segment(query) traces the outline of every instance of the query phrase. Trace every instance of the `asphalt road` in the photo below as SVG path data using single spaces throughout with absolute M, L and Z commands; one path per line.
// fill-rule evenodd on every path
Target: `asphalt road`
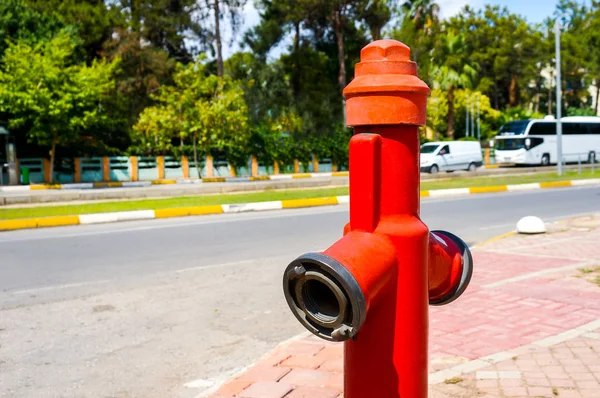
M 237 214 L 21 231 L 0 234 L 0 397 L 195 397 L 228 376 L 251 363 L 278 343 L 303 331 L 286 307 L 280 287 L 283 268 L 296 256 L 305 252 L 323 249 L 338 238 L 347 219 L 347 206 L 330 207 L 249 214 Z M 472 245 L 512 229 L 521 216 L 536 215 L 548 221 L 574 215 L 600 212 L 600 187 L 589 187 L 473 196 L 440 200 L 427 199 L 422 202 L 422 217 L 432 229 L 448 229 Z

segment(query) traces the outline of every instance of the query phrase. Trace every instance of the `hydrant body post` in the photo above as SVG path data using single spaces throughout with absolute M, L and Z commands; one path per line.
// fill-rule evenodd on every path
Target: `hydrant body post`
M 344 236 L 322 253 L 311 253 L 301 256 L 287 267 L 283 283 L 286 300 L 298 320 L 319 337 L 334 341 L 345 341 L 344 358 L 344 397 L 349 398 L 427 398 L 428 344 L 428 306 L 447 304 L 462 294 L 469 283 L 472 272 L 472 260 L 467 246 L 458 237 L 443 231 L 430 231 L 420 219 L 420 201 L 419 126 L 425 123 L 428 88 L 416 75 L 416 65 L 409 60 L 410 49 L 398 41 L 384 40 L 367 45 L 361 52 L 361 61 L 356 67 L 356 77 L 344 91 L 347 109 L 347 123 L 354 128 L 354 135 L 350 141 L 350 222 L 344 227 Z

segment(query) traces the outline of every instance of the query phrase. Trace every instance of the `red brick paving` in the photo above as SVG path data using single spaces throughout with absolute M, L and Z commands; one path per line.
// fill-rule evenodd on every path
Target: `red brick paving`
M 600 265 L 600 217 L 575 219 L 562 222 L 546 235 L 511 236 L 478 248 L 474 251 L 475 270 L 471 284 L 463 296 L 451 305 L 430 308 L 430 371 L 434 372 L 492 354 L 525 346 L 600 319 L 600 288 L 582 277 L 577 268 L 592 264 Z M 440 384 L 431 386 L 430 397 L 600 397 L 600 343 L 599 334 L 590 333 L 549 347 L 537 347 L 485 368 L 463 375 L 461 381 L 455 384 Z M 320 397 L 341 397 L 343 393 L 342 344 L 328 343 L 313 336 L 281 345 L 257 365 L 224 386 L 213 397 L 281 398 Z M 527 274 L 527 279 L 510 280 Z M 502 282 L 494 288 L 486 285 Z M 553 273 L 528 275 L 548 271 Z

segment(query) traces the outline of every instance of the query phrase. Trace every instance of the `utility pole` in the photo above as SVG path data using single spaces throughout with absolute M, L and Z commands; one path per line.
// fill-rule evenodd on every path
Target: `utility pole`
M 561 81 L 561 64 L 560 41 L 560 31 L 561 27 L 558 18 L 555 22 L 555 47 L 556 53 L 555 57 L 556 69 L 556 126 L 557 148 L 557 173 L 560 177 L 562 174 L 562 133 L 561 108 L 562 104 Z

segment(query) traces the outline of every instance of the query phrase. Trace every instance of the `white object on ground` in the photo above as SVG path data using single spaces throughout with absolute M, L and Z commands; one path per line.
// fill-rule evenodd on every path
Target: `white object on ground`
M 539 217 L 531 216 L 527 216 L 522 218 L 517 222 L 516 229 L 518 233 L 523 234 L 535 234 L 544 233 L 547 231 L 545 223 Z

